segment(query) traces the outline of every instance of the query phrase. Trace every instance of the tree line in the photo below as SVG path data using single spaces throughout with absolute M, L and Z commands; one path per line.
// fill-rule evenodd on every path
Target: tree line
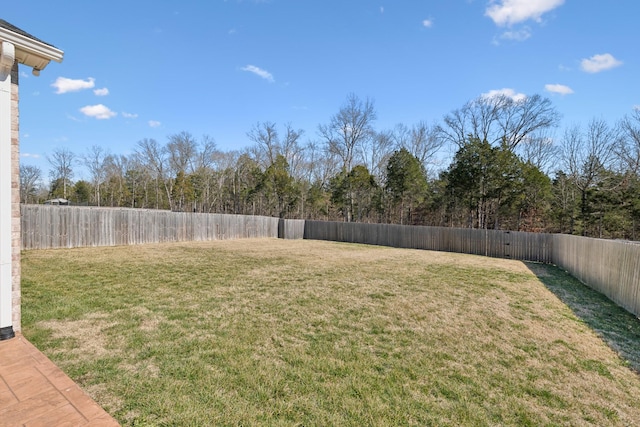
M 640 219 L 640 111 L 636 110 L 613 125 L 597 118 L 567 127 L 559 138 L 553 137 L 561 118 L 549 99 L 536 95 L 515 99 L 505 96 L 481 96 L 444 116 L 441 123 L 399 124 L 388 130 L 375 129 L 377 114 L 374 101 L 349 94 L 337 113 L 318 126 L 314 135 L 303 141 L 304 131 L 287 124 L 281 126 L 269 121 L 256 123 L 246 134 L 252 144 L 243 150 L 221 151 L 210 136 L 196 138 L 187 131 L 171 135 L 163 143 L 150 138 L 137 141 L 131 155 L 116 155 L 97 145 L 78 155 L 62 147 L 47 157 L 50 165 L 48 185 L 43 184 L 43 171 L 36 166 L 20 166 L 20 187 L 22 203 L 41 203 L 48 199 L 62 197 L 77 205 L 164 209 L 189 212 L 210 212 L 315 219 L 566 233 L 605 238 L 637 239 Z M 74 167 L 83 166 L 91 178 L 74 181 Z M 452 149 L 453 157 L 443 162 L 443 153 Z

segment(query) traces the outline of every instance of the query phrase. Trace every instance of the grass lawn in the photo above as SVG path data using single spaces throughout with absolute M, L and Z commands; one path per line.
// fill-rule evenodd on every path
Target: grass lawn
M 23 333 L 123 425 L 216 425 L 325 426 L 442 425 L 459 426 L 508 425 L 633 425 L 640 420 L 640 376 L 632 369 L 640 366 L 640 327 L 637 319 L 614 307 L 555 267 L 456 254 L 315 241 L 258 239 L 193 243 L 23 252 L 22 262 Z M 624 356 L 625 360 L 604 343 L 604 338 Z

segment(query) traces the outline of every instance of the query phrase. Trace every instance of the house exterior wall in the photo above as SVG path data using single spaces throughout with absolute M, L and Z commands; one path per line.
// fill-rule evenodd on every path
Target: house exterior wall
M 19 90 L 18 92 L 19 80 L 18 63 L 16 62 L 12 68 L 11 79 L 11 159 L 12 178 L 11 184 L 12 240 L 12 325 L 15 332 L 21 331 L 21 277 L 20 256 L 21 248 L 20 195 L 19 150 Z
M 61 62 L 63 58 L 63 52 L 52 45 L 36 38 L 0 18 L 0 73 L 0 140 L 0 261 L 0 340 L 10 339 L 21 330 L 21 236 L 20 174 L 19 131 L 19 63 L 31 68 L 35 76 L 52 61 Z

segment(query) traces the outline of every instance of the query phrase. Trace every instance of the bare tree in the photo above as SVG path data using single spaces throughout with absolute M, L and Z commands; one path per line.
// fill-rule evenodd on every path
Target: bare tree
M 635 109 L 633 114 L 625 116 L 620 123 L 621 137 L 619 143 L 616 147 L 616 153 L 629 173 L 636 175 L 640 175 L 640 109 Z
M 163 187 L 166 195 L 170 209 L 173 207 L 171 193 L 172 195 L 173 180 L 169 179 L 167 175 L 168 167 L 168 161 L 166 149 L 158 144 L 154 139 L 143 139 L 137 143 L 135 154 L 140 163 L 154 179 L 155 183 L 156 197 L 156 209 L 160 208 L 160 188 Z
M 215 197 L 214 180 L 214 172 L 213 168 L 216 157 L 219 153 L 216 148 L 215 139 L 205 134 L 200 140 L 194 161 L 194 170 L 192 174 L 191 180 L 194 192 L 194 211 L 199 211 L 204 212 L 211 211 L 211 198 Z
M 254 142 L 254 146 L 249 148 L 249 152 L 260 166 L 264 170 L 275 163 L 278 156 L 281 155 L 287 160 L 292 176 L 298 177 L 301 173 L 300 169 L 303 158 L 304 147 L 300 143 L 300 139 L 304 132 L 302 129 L 295 129 L 290 122 L 285 125 L 282 138 L 278 132 L 275 122 L 263 122 L 255 124 L 247 134 L 250 140 Z
M 492 142 L 494 138 L 492 134 L 498 120 L 500 109 L 504 108 L 507 98 L 503 96 L 491 97 L 481 96 L 473 100 L 468 102 L 459 109 L 453 111 L 447 115 L 443 119 L 445 126 L 438 126 L 437 133 L 439 138 L 456 146 L 461 147 L 465 145 L 470 137 L 476 138 L 482 141 Z
M 589 123 L 585 132 L 576 124 L 565 131 L 562 143 L 562 159 L 571 180 L 580 193 L 580 210 L 582 218 L 586 223 L 589 213 L 589 190 L 599 187 L 602 181 L 603 175 L 612 164 L 614 147 L 618 140 L 617 129 L 609 126 L 604 120 L 592 119 Z M 582 229 L 585 235 L 586 230 Z
M 445 141 L 437 136 L 437 127 L 433 126 L 429 126 L 426 122 L 421 121 L 409 128 L 402 123 L 395 126 L 393 137 L 396 145 L 396 149 L 405 149 L 416 158 L 424 166 L 426 171 L 429 171 L 429 164 L 442 147 Z
M 68 188 L 72 185 L 73 171 L 73 165 L 76 159 L 76 154 L 65 148 L 59 148 L 53 151 L 52 156 L 47 156 L 48 161 L 52 167 L 50 174 L 51 181 L 56 183 L 58 186 L 62 185 L 62 197 L 66 199 L 68 195 Z
M 305 155 L 303 178 L 311 183 L 324 187 L 329 183 L 330 178 L 339 172 L 339 159 L 334 155 L 323 150 L 318 141 L 309 141 L 306 145 L 304 153 Z
M 121 177 L 118 177 L 119 183 L 123 182 L 127 189 L 126 194 L 129 199 L 128 205 L 133 208 L 146 208 L 150 206 L 149 194 L 150 184 L 153 180 L 147 170 L 140 162 L 139 156 L 135 155 L 127 156 L 119 156 L 119 158 L 111 161 L 111 166 L 116 166 L 122 175 Z
M 125 206 L 130 196 L 126 181 L 126 175 L 129 168 L 129 163 L 133 161 L 123 155 L 107 155 L 104 161 L 105 186 L 103 191 L 107 203 L 112 207 Z
M 342 163 L 342 167 L 345 171 L 349 172 L 354 165 L 354 158 L 361 145 L 368 139 L 374 137 L 373 123 L 377 118 L 377 114 L 373 102 L 367 98 L 365 101 L 360 100 L 355 94 L 350 94 L 338 113 L 332 116 L 329 123 L 318 126 L 318 132 L 325 144 L 328 152 L 339 157 Z
M 378 184 L 384 184 L 386 165 L 394 150 L 394 141 L 392 131 L 382 131 L 374 133 L 374 136 L 365 140 L 360 147 L 359 160 L 369 170 L 370 174 L 375 177 Z
M 292 176 L 297 179 L 301 178 L 303 171 L 302 172 L 303 167 L 305 147 L 300 144 L 300 139 L 305 132 L 301 129 L 294 129 L 291 123 L 286 123 L 284 131 L 284 136 L 280 143 L 281 154 L 284 156 L 287 161 Z
M 106 172 L 105 165 L 105 159 L 108 154 L 102 147 L 93 144 L 82 157 L 82 162 L 88 169 L 91 175 L 91 180 L 94 191 L 94 201 L 99 207 L 100 205 L 101 196 L 100 193 L 101 185 L 105 179 Z
M 511 150 L 515 149 L 523 140 L 533 134 L 540 131 L 550 129 L 558 125 L 560 120 L 560 116 L 548 98 L 543 98 L 537 94 L 530 97 L 526 97 L 520 100 L 515 100 L 508 97 L 501 102 L 504 106 L 500 108 L 499 125 L 502 135 L 499 137 L 504 139 Z
M 21 203 L 32 203 L 36 201 L 36 192 L 42 177 L 42 172 L 40 168 L 30 165 L 23 165 L 21 164 L 19 168 L 20 190 L 20 197 Z
M 238 163 L 240 152 L 236 151 L 229 151 L 227 152 L 216 152 L 213 157 L 212 169 L 214 170 L 213 175 L 212 187 L 208 207 L 209 212 L 217 211 L 220 212 L 227 212 L 232 206 L 233 200 L 229 200 L 233 194 L 235 171 L 235 167 Z
M 215 140 L 211 137 L 204 134 L 199 145 L 199 149 L 196 155 L 195 164 L 195 169 L 207 169 L 211 168 L 214 162 L 215 157 L 218 153 Z
M 557 165 L 561 150 L 554 142 L 554 138 L 550 136 L 545 132 L 537 133 L 526 138 L 518 145 L 517 152 L 524 162 L 532 164 L 542 171 L 548 172 L 554 169 Z
M 189 133 L 184 131 L 177 134 L 170 135 L 169 140 L 166 146 L 166 150 L 168 157 L 168 165 L 175 176 L 179 171 L 186 174 L 194 172 L 197 157 L 198 145 L 196 139 Z
M 247 133 L 247 137 L 256 144 L 250 151 L 252 152 L 255 161 L 264 169 L 265 169 L 275 162 L 277 155 L 281 153 L 281 149 L 275 122 L 263 122 L 262 123 L 258 123 Z
M 543 98 L 538 94 L 516 99 L 505 95 L 487 96 L 481 96 L 467 103 L 460 109 L 455 110 L 444 117 L 444 125 L 437 128 L 438 137 L 445 142 L 449 142 L 460 147 L 464 146 L 470 137 L 489 142 L 493 145 L 499 145 L 504 142 L 509 149 L 513 150 L 528 137 L 537 132 L 555 127 L 559 123 L 560 117 L 548 98 Z

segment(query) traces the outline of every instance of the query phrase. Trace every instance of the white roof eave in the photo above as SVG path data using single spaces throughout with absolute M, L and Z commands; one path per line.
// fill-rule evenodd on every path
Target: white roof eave
M 44 69 L 51 60 L 61 63 L 65 52 L 54 47 L 4 28 L 0 27 L 0 41 L 10 42 L 14 45 L 16 54 L 16 60 L 20 63 L 33 68 L 38 71 Z

